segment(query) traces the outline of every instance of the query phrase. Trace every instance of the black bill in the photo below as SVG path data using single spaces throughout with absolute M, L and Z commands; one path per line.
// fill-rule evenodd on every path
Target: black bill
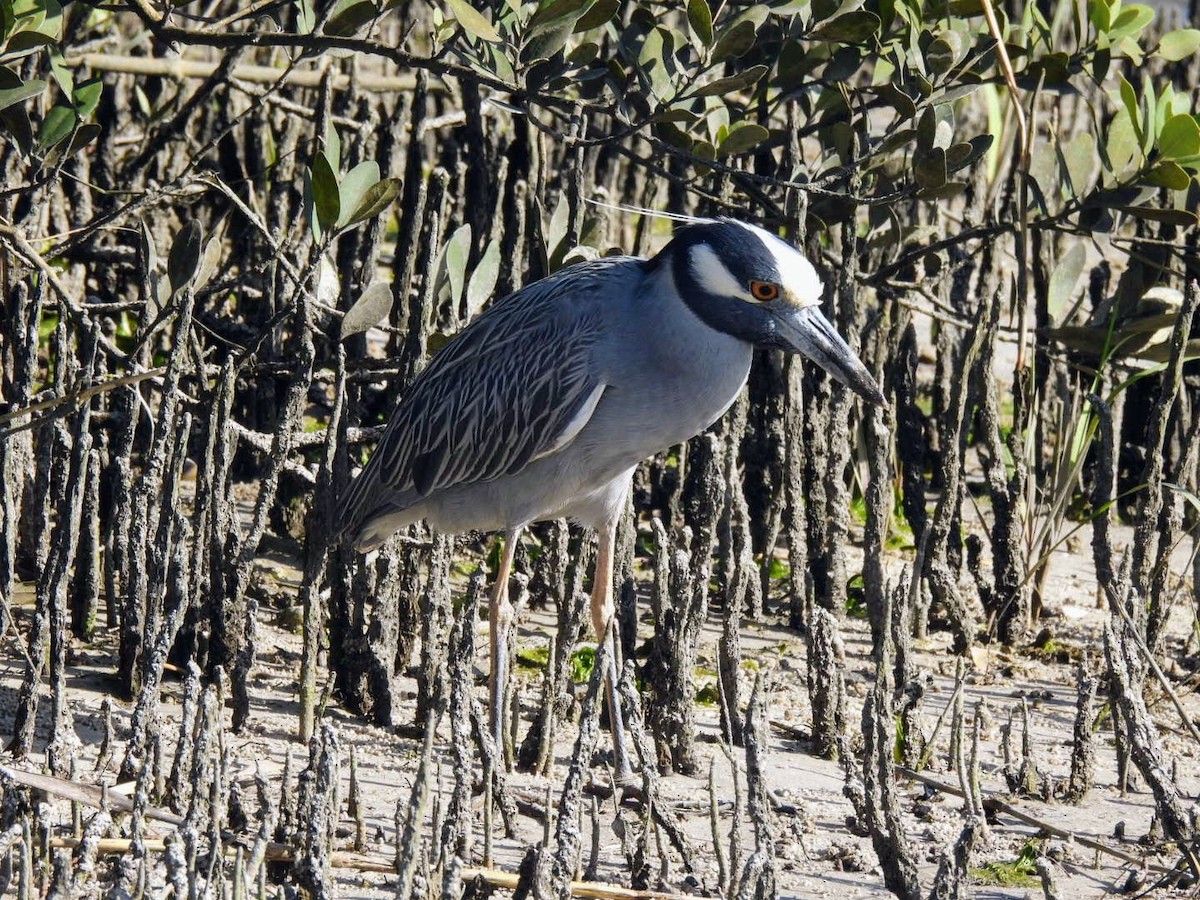
M 801 354 L 820 366 L 833 377 L 873 404 L 886 408 L 888 404 L 882 391 L 868 370 L 821 312 L 818 306 L 797 307 L 789 304 L 772 309 L 778 324 L 778 333 L 781 345 L 788 349 Z

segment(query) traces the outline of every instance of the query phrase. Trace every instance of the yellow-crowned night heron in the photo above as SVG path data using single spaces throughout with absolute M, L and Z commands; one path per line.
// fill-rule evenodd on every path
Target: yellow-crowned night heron
M 698 220 L 679 229 L 670 243 L 653 258 L 613 257 L 574 265 L 499 300 L 438 353 L 401 400 L 376 451 L 343 498 L 339 520 L 360 551 L 371 551 L 401 527 L 422 519 L 443 532 L 503 531 L 506 543 L 490 600 L 492 732 L 499 737 L 505 672 L 502 642 L 513 615 L 506 591 L 520 530 L 534 521 L 564 517 L 597 529 L 599 541 L 591 599 L 591 616 L 598 640 L 611 640 L 613 535 L 637 463 L 704 430 L 727 410 L 746 381 L 754 347 L 773 347 L 803 354 L 872 403 L 886 403 L 871 375 L 818 309 L 823 286 L 810 262 L 796 249 L 764 229 L 728 219 Z M 629 772 L 611 679 L 607 691 L 618 772 Z

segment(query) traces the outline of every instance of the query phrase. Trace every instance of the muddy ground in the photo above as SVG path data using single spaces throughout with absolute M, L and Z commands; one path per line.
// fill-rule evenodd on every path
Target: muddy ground
M 1135 773 L 1125 792 L 1119 790 L 1111 727 L 1098 729 L 1095 786 L 1080 805 L 1010 796 L 1002 774 L 1001 731 L 1014 713 L 1013 745 L 1021 752 L 1021 698 L 1027 700 L 1033 757 L 1039 769 L 1054 782 L 1069 773 L 1079 664 L 1086 659 L 1099 672 L 1106 610 L 1098 605 L 1085 534 L 1057 552 L 1051 569 L 1045 625 L 1052 639 L 1048 649 L 977 647 L 968 663 L 964 702 L 970 728 L 977 700 L 987 702 L 980 734 L 983 796 L 1001 798 L 1038 823 L 1097 841 L 1151 864 L 1171 866 L 1174 851 L 1151 832 L 1155 804 Z M 804 638 L 780 625 L 744 627 L 741 645 L 747 668 L 763 672 L 771 727 L 766 778 L 776 803 L 777 866 L 781 897 L 809 897 L 836 891 L 847 898 L 887 895 L 870 839 L 853 834 L 841 763 L 815 757 L 807 738 L 810 722 Z M 279 555 L 260 561 L 261 586 L 284 605 L 260 609 L 260 651 L 251 684 L 252 712 L 249 729 L 227 737 L 234 776 L 249 799 L 256 771 L 277 783 L 290 753 L 294 772 L 308 757 L 296 736 L 300 638 L 287 605 L 297 575 Z M 1051 859 L 1058 898 L 1093 897 L 1154 884 L 1153 872 L 1003 814 L 996 816 L 973 860 L 972 890 L 979 897 L 1038 897 L 1043 887 L 1029 865 L 1011 865 L 1028 846 Z M 335 696 L 323 714 L 336 727 L 342 751 L 343 847 L 353 849 L 354 826 L 345 809 L 351 751 L 358 767 L 366 855 L 390 859 L 394 853 L 396 808 L 409 802 L 421 744 L 411 728 L 376 728 L 337 705 Z M 719 742 L 718 708 L 701 702 L 697 706 L 702 772 L 697 778 L 671 774 L 660 781 L 663 802 L 689 839 L 693 871 L 668 847 L 665 859 L 650 859 L 651 887 L 666 892 L 713 893 L 718 883 L 707 774 L 711 763 L 722 817 L 720 828 L 727 853 L 733 791 L 729 760 Z M 77 780 L 113 786 L 132 707 L 112 697 L 115 641 L 103 630 L 94 644 L 75 647 L 66 685 L 77 740 Z M 551 776 L 512 775 L 512 792 L 523 804 L 515 838 L 504 836 L 497 820 L 492 841 L 494 869 L 515 872 L 527 848 L 541 838 L 543 825 L 531 811 L 543 805 L 548 787 L 556 796 L 574 747 L 576 728 L 571 722 L 557 730 Z M 902 810 L 929 889 L 942 849 L 956 840 L 962 824 L 962 799 L 901 776 Z M 956 663 L 947 636 L 936 632 L 916 643 L 917 659 L 928 688 L 919 714 L 923 732 L 929 737 L 954 695 Z M 1186 795 L 1200 791 L 1200 750 L 1183 731 L 1176 712 L 1155 684 L 1150 685 L 1151 708 Z M 840 624 L 845 644 L 851 741 L 859 727 L 862 698 L 874 676 L 866 620 L 844 617 Z M 611 800 L 601 800 L 597 881 L 628 886 L 630 880 Z M 0 669 L 0 727 L 9 732 L 24 664 L 10 626 Z M 390 897 L 396 888 L 394 875 L 337 867 L 334 872 L 341 897 Z M 1196 652 L 1188 637 L 1193 619 L 1191 592 L 1181 582 L 1168 640 L 1168 661 Z M 554 610 L 526 611 L 520 620 L 520 647 L 542 647 L 554 628 Z M 936 736 L 926 776 L 951 786 L 959 782 L 948 766 L 948 716 Z M 710 616 L 695 675 L 699 693 L 712 679 L 720 625 Z M 180 714 L 181 682 L 176 678 L 163 689 L 163 734 L 174 740 Z M 1167 669 L 1190 716 L 1200 716 L 1197 680 L 1172 663 Z M 535 713 L 541 674 L 529 668 L 517 668 L 526 721 Z M 114 749 L 97 769 L 105 698 L 113 699 Z M 443 802 L 453 781 L 446 722 L 435 751 L 443 766 Z M 483 865 L 482 799 L 475 796 L 474 854 L 468 865 Z M 17 630 L 23 633 L 32 599 L 31 585 L 15 597 Z M 486 655 L 477 659 L 476 693 L 485 700 Z M 70 805 L 58 799 L 56 809 L 65 833 L 71 828 Z M 49 737 L 48 704 L 42 703 L 39 746 Z M 1190 571 L 1187 547 L 1176 553 L 1176 573 Z M 40 753 L 13 766 L 36 771 L 44 760 Z M 476 647 L 486 648 L 486 622 L 477 623 Z M 584 822 L 584 860 L 590 854 L 591 824 Z M 897 575 L 906 555 L 897 551 L 892 558 Z M 745 823 L 742 846 L 752 847 L 753 836 Z M 735 747 L 732 758 L 744 766 L 743 752 Z M 604 781 L 604 768 L 594 766 L 597 781 Z

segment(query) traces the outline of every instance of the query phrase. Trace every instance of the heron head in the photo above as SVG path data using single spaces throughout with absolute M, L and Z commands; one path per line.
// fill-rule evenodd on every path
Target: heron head
M 729 219 L 699 221 L 681 228 L 661 255 L 669 259 L 676 284 L 688 306 L 711 327 L 761 347 L 772 347 L 802 354 L 871 403 L 886 406 L 884 395 L 864 365 L 819 310 L 823 286 L 813 266 L 797 249 L 763 228 Z

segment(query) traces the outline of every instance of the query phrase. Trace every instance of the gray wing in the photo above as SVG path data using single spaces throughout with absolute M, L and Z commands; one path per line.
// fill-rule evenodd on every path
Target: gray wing
M 560 450 L 582 428 L 604 389 L 601 374 L 593 369 L 591 348 L 602 334 L 603 291 L 630 287 L 615 268 L 641 262 L 627 257 L 598 260 L 571 267 L 500 300 L 442 349 L 415 381 L 394 412 L 378 448 L 342 500 L 338 521 L 352 534 L 373 519 L 405 509 L 442 488 L 485 481 L 519 471 L 536 458 Z

